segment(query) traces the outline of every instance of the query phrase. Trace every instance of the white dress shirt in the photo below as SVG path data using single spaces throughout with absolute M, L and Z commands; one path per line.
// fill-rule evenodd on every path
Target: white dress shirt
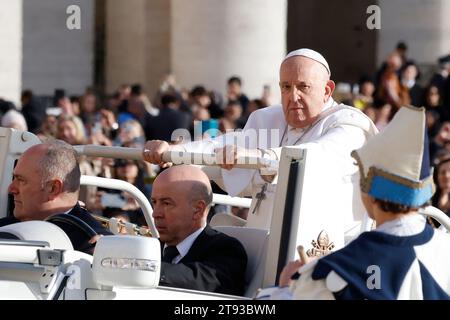
M 176 244 L 177 251 L 178 249 L 179 254 L 173 258 L 172 262 L 173 264 L 177 264 L 189 251 L 194 242 L 206 226 L 204 226 L 188 236 L 181 242 L 177 245 Z M 168 246 L 166 245 L 165 244 L 164 249 Z

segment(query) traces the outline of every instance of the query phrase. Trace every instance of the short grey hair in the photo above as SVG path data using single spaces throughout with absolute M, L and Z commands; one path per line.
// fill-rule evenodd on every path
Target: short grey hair
M 79 191 L 80 187 L 80 178 L 81 174 L 75 150 L 71 145 L 61 140 L 50 140 L 43 143 L 47 148 L 40 161 L 40 165 L 42 177 L 42 186 L 44 186 L 46 182 L 52 179 L 58 178 L 63 181 L 63 192 L 74 193 Z

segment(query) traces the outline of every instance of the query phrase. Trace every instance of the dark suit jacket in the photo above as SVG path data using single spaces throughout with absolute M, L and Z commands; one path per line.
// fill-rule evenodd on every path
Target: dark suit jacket
M 414 86 L 409 89 L 409 92 L 411 100 L 411 105 L 418 107 L 421 107 L 423 104 L 423 88 L 421 87 L 416 83 Z
M 51 223 L 53 223 L 62 229 L 68 236 L 71 241 L 73 246 L 75 250 L 87 253 L 92 254 L 96 244 L 89 244 L 88 241 L 90 240 L 86 234 L 81 230 L 75 226 L 65 223 L 56 221 Z M 72 210 L 68 214 L 75 216 L 85 222 L 95 230 L 98 234 L 107 235 L 113 234 L 108 230 L 103 227 L 98 221 L 97 222 L 85 208 L 81 208 L 77 203 Z M 8 225 L 14 223 L 21 221 L 13 217 L 8 217 L 0 219 L 0 226 Z
M 173 287 L 229 294 L 240 295 L 244 294 L 245 278 L 245 274 L 247 263 L 247 255 L 242 245 L 238 240 L 206 226 L 194 242 L 187 255 L 182 258 L 179 263 L 173 264 L 162 262 L 161 272 L 160 285 Z
M 53 223 L 59 227 L 67 234 L 70 239 L 75 250 L 87 253 L 92 255 L 96 244 L 89 244 L 88 241 L 90 240 L 85 233 L 75 226 L 57 221 L 51 223 Z M 72 210 L 68 214 L 75 216 L 82 220 L 95 230 L 98 234 L 105 235 L 113 235 L 108 229 L 106 229 L 85 209 L 76 204 Z

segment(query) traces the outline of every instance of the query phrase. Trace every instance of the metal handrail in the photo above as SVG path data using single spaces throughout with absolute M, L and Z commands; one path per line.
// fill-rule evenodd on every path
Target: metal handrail
M 100 157 L 121 159 L 136 160 L 143 160 L 142 148 L 132 148 L 112 146 L 88 145 L 75 145 L 74 148 L 78 155 L 83 155 L 93 157 Z
M 433 206 L 427 206 L 427 207 L 420 209 L 419 208 L 419 213 L 430 217 L 436 220 L 447 229 L 447 232 L 450 232 L 450 219 L 444 212 L 437 208 Z
M 162 158 L 164 162 L 171 162 L 175 164 L 190 164 L 208 166 L 220 166 L 222 163 L 219 162 L 215 153 L 211 154 L 181 151 L 168 151 L 164 152 Z M 234 166 L 236 168 L 251 169 L 272 168 L 278 168 L 278 161 L 268 159 L 261 157 L 247 156 L 237 158 L 236 163 Z
M 151 234 L 155 237 L 159 237 L 159 234 L 155 226 L 152 216 L 153 211 L 149 201 L 145 195 L 137 188 L 133 185 L 127 182 L 122 180 L 105 178 L 99 177 L 82 175 L 80 179 L 80 185 L 90 185 L 105 188 L 123 191 L 130 193 L 137 201 L 139 205 L 142 209 L 146 222 L 150 229 Z
M 220 204 L 234 206 L 246 208 L 250 208 L 252 199 L 247 198 L 233 197 L 227 195 L 217 194 L 213 194 L 213 203 L 216 204 Z
M 78 154 L 87 156 L 96 157 L 116 158 L 134 160 L 143 160 L 143 149 L 139 148 L 116 147 L 112 146 L 86 145 L 78 145 L 73 147 Z M 181 151 L 168 151 L 163 153 L 162 158 L 164 162 L 171 162 L 175 164 L 190 164 L 208 166 L 218 166 L 221 164 L 216 157 L 215 153 L 211 154 Z M 278 160 L 272 160 L 261 157 L 245 156 L 247 157 L 239 157 L 236 161 L 235 167 L 238 168 L 254 169 L 269 168 L 278 168 Z

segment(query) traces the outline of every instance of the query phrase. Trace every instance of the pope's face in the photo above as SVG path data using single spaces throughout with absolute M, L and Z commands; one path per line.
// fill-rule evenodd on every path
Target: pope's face
M 334 89 L 334 82 L 327 79 L 327 72 L 324 66 L 317 62 L 309 58 L 301 56 L 294 56 L 284 61 L 281 66 L 280 71 L 280 87 L 282 100 L 283 110 L 287 123 L 294 128 L 304 128 L 310 125 L 316 120 L 323 109 L 326 102 L 331 95 Z

